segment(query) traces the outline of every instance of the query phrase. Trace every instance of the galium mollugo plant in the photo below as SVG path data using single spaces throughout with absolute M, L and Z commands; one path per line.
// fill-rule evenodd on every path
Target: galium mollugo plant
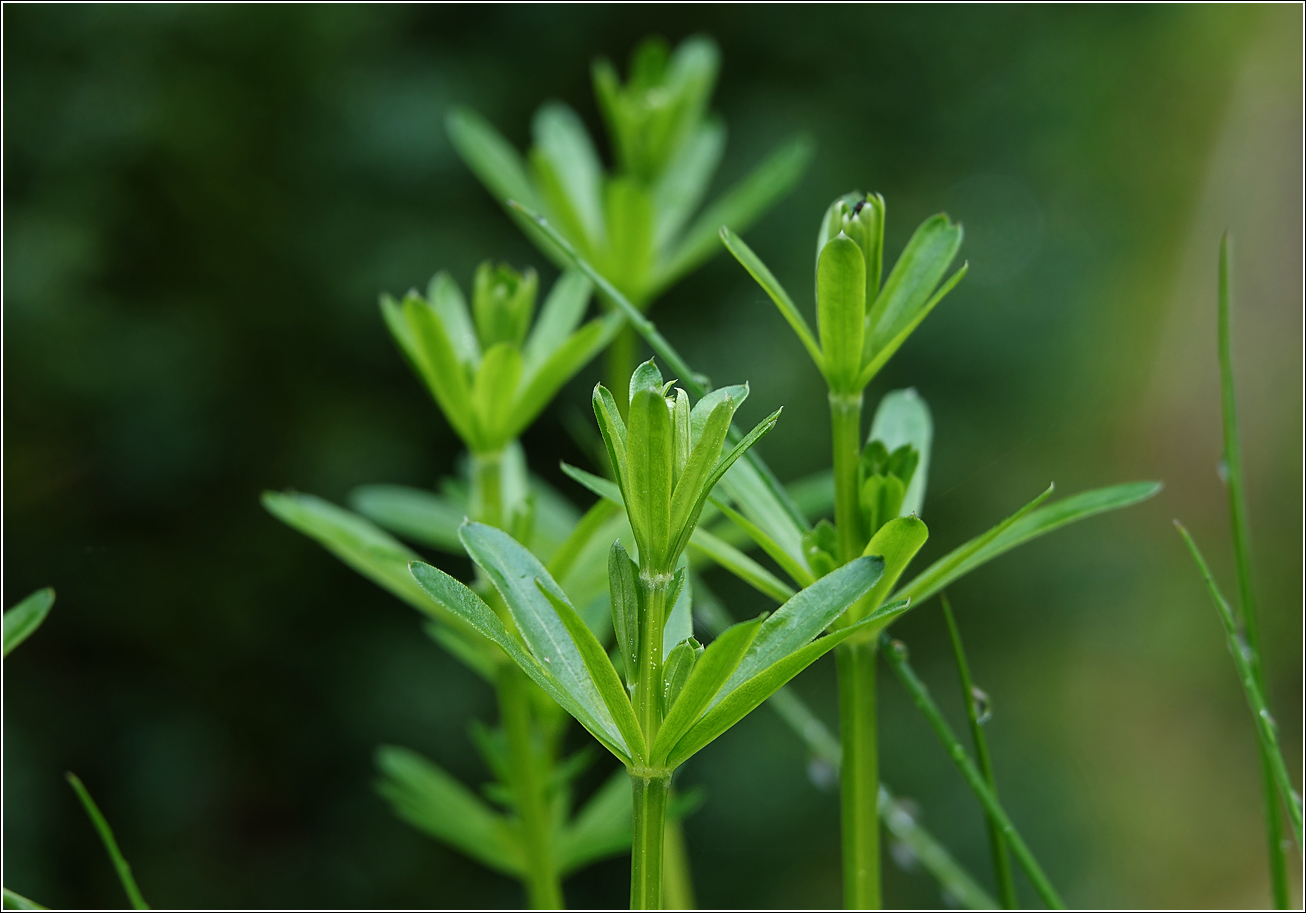
M 667 384 L 650 361 L 633 372 L 627 404 L 629 420 L 623 420 L 612 393 L 600 385 L 592 397 L 599 428 L 612 461 L 636 548 L 634 559 L 618 540 L 609 557 L 609 584 L 621 673 L 544 567 L 506 533 L 470 522 L 460 532 L 469 553 L 492 581 L 521 638 L 472 590 L 432 566 L 415 562 L 411 572 L 425 590 L 491 640 L 625 765 L 631 779 L 634 808 L 631 907 L 651 910 L 661 904 L 663 834 L 668 790 L 674 769 L 745 716 L 818 657 L 854 636 L 871 637 L 906 605 L 892 605 L 823 638 L 820 633 L 881 581 L 885 563 L 878 557 L 859 558 L 797 593 L 773 614 L 729 627 L 705 648 L 688 635 L 672 645 L 665 643 L 669 610 L 686 581 L 677 566 L 706 501 L 724 474 L 778 419 L 777 411 L 722 454 L 741 388 L 725 388 L 704 397 L 691 409 L 688 394 Z

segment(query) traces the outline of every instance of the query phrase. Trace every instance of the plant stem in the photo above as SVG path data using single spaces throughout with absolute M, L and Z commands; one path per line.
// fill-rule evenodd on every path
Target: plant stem
M 1051 909 L 1064 909 L 1064 904 L 986 782 L 983 776 L 968 756 L 925 687 L 907 661 L 907 647 L 882 633 L 881 639 L 889 664 L 935 732 L 966 781 L 988 814 L 998 821 L 1004 838 L 1010 845 L 1015 856 L 1039 895 Z
M 662 652 L 663 630 L 666 618 L 666 605 L 671 576 L 640 569 L 638 584 L 644 604 L 640 617 L 641 623 L 638 645 L 639 666 L 634 697 L 635 711 L 647 745 L 653 744 L 662 720 L 663 659 Z
M 1257 614 L 1251 581 L 1249 532 L 1232 361 L 1230 311 L 1231 296 L 1230 239 L 1227 232 L 1221 240 L 1218 269 L 1218 352 L 1221 380 L 1224 455 L 1232 534 L 1237 571 L 1240 609 L 1246 640 L 1251 649 L 1251 670 L 1262 695 L 1268 703 L 1270 697 L 1261 661 L 1261 646 Z M 1275 784 L 1271 759 L 1261 745 L 1260 757 L 1272 891 L 1276 908 L 1287 909 L 1289 901 L 1286 866 L 1284 857 L 1282 813 Z
M 876 712 L 876 643 L 868 642 L 836 647 L 842 756 L 840 765 L 841 787 L 841 818 L 845 909 L 880 909 L 881 901 L 878 801 L 878 766 Z
M 997 795 L 995 778 L 981 720 L 977 711 L 975 691 L 960 634 L 946 593 L 940 592 L 940 598 L 951 639 L 960 679 L 978 765 L 993 794 Z M 1017 909 L 1017 900 L 1007 845 L 1002 836 L 1000 824 L 991 816 L 986 814 L 996 887 L 1004 909 Z
M 631 866 L 630 909 L 660 909 L 663 874 L 664 829 L 667 798 L 671 779 L 669 771 L 631 770 L 631 777 L 633 792 L 633 832 Z
M 560 884 L 551 856 L 551 838 L 549 816 L 543 792 L 530 712 L 529 684 L 525 676 L 515 665 L 504 663 L 499 668 L 498 687 L 501 721 L 508 743 L 513 784 L 517 802 L 525 861 L 524 878 L 530 905 L 536 909 L 559 909 L 563 902 Z
M 663 858 L 664 865 L 663 886 L 664 905 L 669 909 L 680 910 L 691 910 L 696 906 L 688 854 L 681 822 L 674 817 L 666 821 L 664 833 Z
M 833 468 L 835 492 L 834 504 L 835 522 L 838 538 L 840 563 L 846 563 L 859 557 L 864 546 L 860 534 L 860 504 L 857 483 L 857 470 L 861 454 L 860 427 L 863 397 L 861 393 L 843 394 L 830 391 L 829 396 L 832 432 Z
M 122 854 L 111 829 L 108 823 L 80 779 L 74 773 L 66 772 L 66 779 L 78 797 L 97 831 L 108 854 L 134 910 L 146 910 L 150 909 L 143 897 L 132 874 L 130 865 Z

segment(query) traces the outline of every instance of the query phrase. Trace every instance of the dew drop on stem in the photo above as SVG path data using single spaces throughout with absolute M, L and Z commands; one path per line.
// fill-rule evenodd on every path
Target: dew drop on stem
M 986 692 L 976 686 L 972 686 L 971 691 L 971 699 L 976 720 L 981 725 L 986 723 L 991 719 L 992 715 L 991 699 Z

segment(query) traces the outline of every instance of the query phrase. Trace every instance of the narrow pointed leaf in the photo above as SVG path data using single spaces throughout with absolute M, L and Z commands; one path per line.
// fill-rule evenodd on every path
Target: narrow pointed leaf
M 616 483 L 562 461 L 559 466 L 565 474 L 597 495 L 619 506 L 625 506 L 621 490 Z
M 536 583 L 539 590 L 554 608 L 574 643 L 597 690 L 636 760 L 646 758 L 646 749 L 642 732 L 625 688 L 601 644 L 567 600 L 550 589 L 545 582 L 537 578 Z
M 946 215 L 939 214 L 928 219 L 918 227 L 886 280 L 869 313 L 871 355 L 876 355 L 906 328 L 916 322 L 961 246 L 963 231 L 961 226 L 951 223 Z
M 466 300 L 458 284 L 447 272 L 441 271 L 434 276 L 428 285 L 427 300 L 438 316 L 458 358 L 463 364 L 473 367 L 479 363 L 481 356 L 480 344 L 474 328 Z
M 910 320 L 899 331 L 896 335 L 883 342 L 878 349 L 872 350 L 869 346 L 862 352 L 866 363 L 859 376 L 858 383 L 861 387 L 865 387 L 941 300 L 964 278 L 968 271 L 968 263 L 964 263 L 923 306 L 914 311 Z
M 53 588 L 45 588 L 34 592 L 3 614 L 3 655 L 7 656 L 14 649 L 36 631 L 46 618 L 55 600 L 55 592 Z
M 1130 506 L 1152 497 L 1161 490 L 1161 484 L 1154 482 L 1136 482 L 1082 492 L 1041 508 L 1037 506 L 1051 494 L 1051 488 L 1020 511 L 984 534 L 978 536 L 936 561 L 896 593 L 895 598 L 907 597 L 919 604 L 964 575 L 1015 547 L 1070 523 L 1101 513 Z
M 509 430 L 509 437 L 518 437 L 566 383 L 608 345 L 625 322 L 620 314 L 613 313 L 589 322 L 560 345 L 535 370 L 524 377 L 521 384 L 522 392 L 513 408 L 513 418 Z
M 717 564 L 764 594 L 782 603 L 793 596 L 796 591 L 744 553 L 699 526 L 690 539 L 690 546 L 708 557 Z
M 627 428 L 612 394 L 601 384 L 596 384 L 592 396 L 592 406 L 617 482 L 623 492 L 628 484 L 627 443 Z
M 688 138 L 666 168 L 654 191 L 655 224 L 654 239 L 656 249 L 661 255 L 700 204 L 719 163 L 724 149 L 726 134 L 725 126 L 715 119 L 700 125 L 693 135 Z
M 670 545 L 672 433 L 669 412 L 659 388 L 643 388 L 633 396 L 630 404 L 627 443 L 627 465 L 630 479 L 626 490 L 627 508 L 643 561 L 652 562 L 656 567 L 667 555 L 662 552 Z
M 522 349 L 525 371 L 529 373 L 552 354 L 579 326 L 587 309 L 593 290 L 592 283 L 574 268 L 563 272 L 551 289 L 541 308 L 540 313 Z
M 472 399 L 475 418 L 480 430 L 480 439 L 486 446 L 495 449 L 514 436 L 512 422 L 516 396 L 522 368 L 519 349 L 510 342 L 501 342 L 491 347 L 485 354 L 473 384 Z
M 856 392 L 854 385 L 861 367 L 864 323 L 866 316 L 865 296 L 866 266 L 863 252 L 857 244 L 846 236 L 840 235 L 831 240 L 822 251 L 817 270 L 817 294 L 818 332 L 827 380 L 834 391 L 844 393 Z
M 602 167 L 589 136 L 579 116 L 569 107 L 556 101 L 542 105 L 534 117 L 533 134 L 536 151 L 546 157 L 552 166 L 564 193 L 591 248 L 604 237 L 604 225 L 601 195 Z
M 410 567 L 412 575 L 423 589 L 448 610 L 498 646 L 547 694 L 621 760 L 628 763 L 631 758 L 629 752 L 595 689 L 588 701 L 582 701 L 554 677 L 553 672 L 533 656 L 519 640 L 508 632 L 500 618 L 472 591 L 463 584 L 438 569 L 416 560 Z M 595 715 L 594 708 L 602 710 L 602 717 Z
M 671 528 L 687 539 L 686 526 L 695 519 L 708 492 L 704 487 L 717 463 L 736 408 L 734 400 L 728 396 L 721 399 L 704 424 L 699 438 L 688 458 L 672 496 L 671 507 Z M 688 427 L 688 415 L 685 422 Z
M 669 598 L 672 607 L 663 626 L 663 657 L 668 656 L 677 645 L 691 636 L 693 628 L 692 615 L 692 588 L 688 578 L 688 562 L 686 557 L 681 555 Z
M 407 486 L 376 484 L 357 487 L 350 493 L 350 504 L 358 513 L 388 530 L 411 541 L 453 554 L 463 554 L 457 531 L 467 514 L 466 506 L 434 492 Z
M 696 445 L 700 439 L 710 417 L 721 402 L 727 398 L 733 400 L 736 412 L 748 397 L 750 390 L 748 383 L 731 385 L 714 389 L 702 396 L 692 409 L 690 414 L 691 446 Z
M 382 776 L 376 785 L 377 792 L 389 803 L 396 814 L 413 826 L 491 868 L 512 876 L 521 876 L 525 870 L 525 858 L 519 839 L 505 816 L 490 808 L 482 799 L 443 769 L 415 752 L 393 746 L 383 746 L 377 750 L 376 762 Z
M 47 910 L 48 908 L 37 903 L 24 896 L 17 893 L 7 888 L 3 888 L 3 907 L 7 910 Z
M 720 230 L 720 236 L 726 247 L 746 270 L 770 297 L 804 346 L 818 369 L 825 373 L 825 360 L 811 328 L 786 291 L 768 268 L 743 240 L 723 225 Z
M 801 552 L 796 557 L 778 543 L 764 530 L 722 501 L 716 499 L 715 506 L 720 510 L 770 556 L 801 587 L 809 586 L 816 581 L 816 577 L 801 558 Z
M 618 649 L 622 657 L 625 668 L 627 682 L 635 682 L 638 665 L 638 608 L 639 602 L 636 583 L 636 567 L 619 541 L 614 541 L 609 552 L 608 571 L 614 630 Z
M 64 775 L 80 801 L 97 832 L 115 869 L 119 879 L 134 910 L 150 910 L 136 883 L 129 864 L 121 852 L 111 828 L 86 788 L 75 774 L 69 772 Z
M 558 834 L 554 848 L 556 864 L 560 874 L 566 875 L 598 860 L 629 852 L 632 833 L 632 794 L 628 775 L 624 769 L 618 769 L 588 800 L 570 824 L 564 825 Z
M 868 593 L 863 604 L 869 611 L 877 608 L 889 594 L 908 565 L 928 538 L 928 528 L 919 518 L 908 516 L 893 519 L 878 530 L 866 547 L 863 554 L 869 556 L 873 555 L 881 557 L 884 563 L 883 574 Z
M 669 713 L 681 692 L 703 650 L 703 646 L 691 637 L 681 641 L 667 653 L 667 658 L 664 664 L 664 677 L 665 685 L 663 699 L 663 714 Z
M 745 231 L 757 218 L 791 190 L 805 170 L 813 152 L 812 142 L 804 135 L 788 141 L 776 150 L 752 172 L 706 208 L 687 231 L 679 246 L 666 262 L 660 266 L 655 283 L 657 290 L 666 287 L 710 257 L 716 250 L 718 229 L 725 224 L 737 233 Z
M 441 322 L 433 308 L 419 298 L 409 296 L 402 304 L 403 316 L 410 328 L 415 347 L 415 365 L 448 420 L 458 434 L 470 443 L 477 443 L 476 431 L 477 426 L 473 416 L 472 393 L 464 368 Z
M 662 763 L 666 756 L 683 736 L 699 719 L 726 681 L 734 672 L 755 638 L 765 616 L 731 626 L 713 640 L 696 663 L 676 702 L 669 711 L 660 728 L 651 753 L 653 763 Z
M 874 417 L 868 439 L 882 441 L 890 453 L 905 445 L 911 445 L 920 456 L 900 510 L 899 516 L 921 515 L 926 492 L 933 433 L 932 417 L 927 404 L 914 388 L 889 392 L 881 400 Z

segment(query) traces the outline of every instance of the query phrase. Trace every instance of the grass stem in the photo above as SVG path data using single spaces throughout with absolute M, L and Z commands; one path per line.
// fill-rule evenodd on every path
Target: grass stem
M 74 773 L 66 772 L 66 778 L 84 807 L 103 843 L 134 910 L 146 910 L 151 909 L 143 897 L 132 874 L 130 866 L 122 854 L 109 825 L 80 779 Z
M 653 910 L 661 908 L 665 819 L 667 800 L 671 780 L 669 771 L 632 772 L 631 777 L 633 793 L 633 831 L 631 865 L 631 885 L 630 908 L 634 910 Z
M 879 788 L 876 713 L 876 643 L 869 642 L 836 647 L 842 756 L 840 766 L 842 843 L 845 909 L 879 909 L 881 905 L 880 858 L 878 807 Z

